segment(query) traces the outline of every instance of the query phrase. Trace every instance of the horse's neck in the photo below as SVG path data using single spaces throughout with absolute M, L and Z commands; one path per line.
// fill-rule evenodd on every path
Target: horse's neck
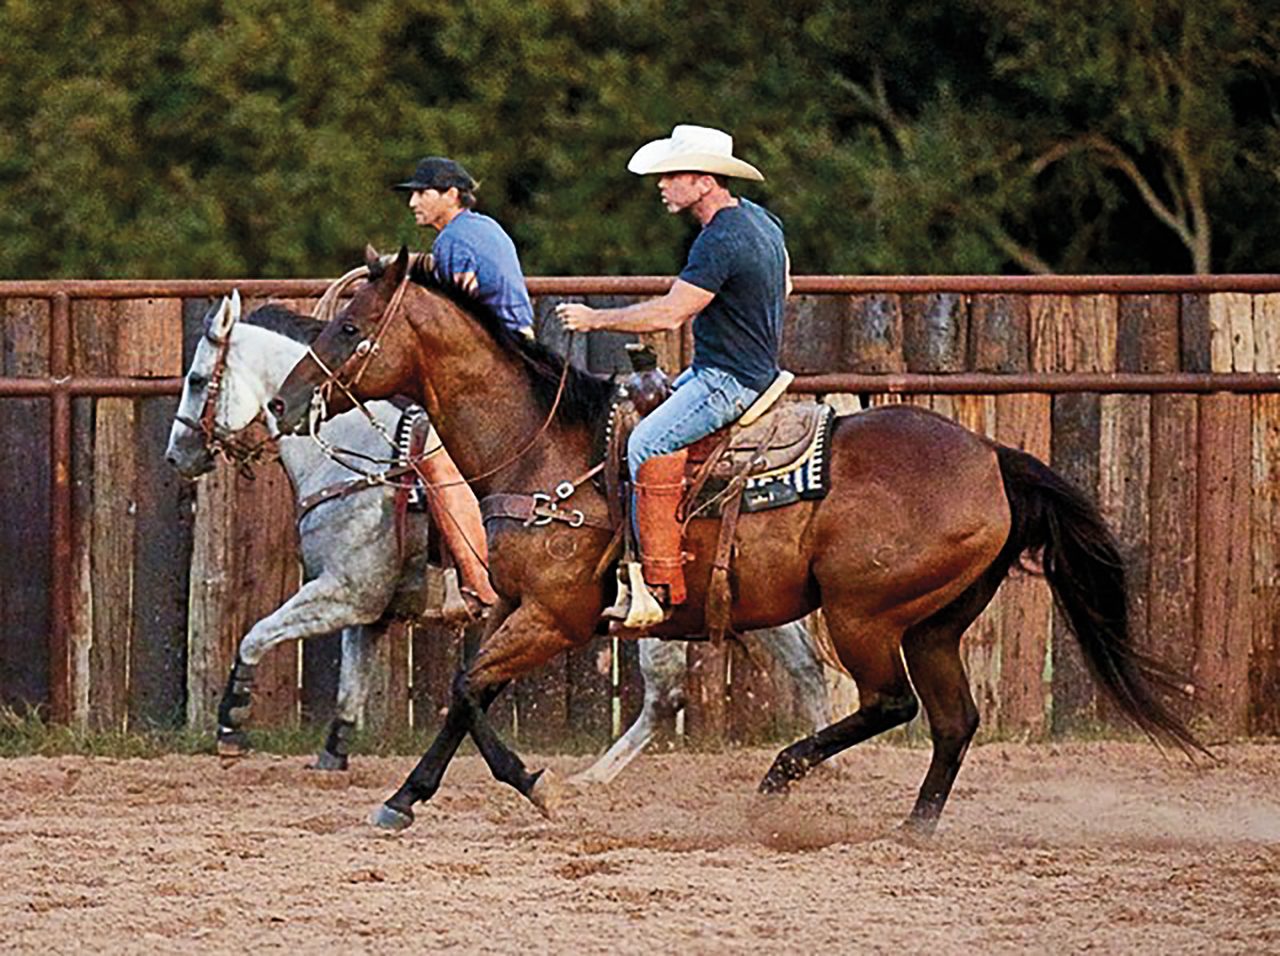
M 290 338 L 257 326 L 236 325 L 233 340 L 234 353 L 228 357 L 243 372 L 262 410 L 307 350 L 306 346 Z M 281 435 L 278 442 L 280 459 L 298 496 L 303 497 L 353 476 L 354 472 L 332 460 L 311 436 Z M 394 451 L 357 408 L 322 423 L 320 437 L 333 446 L 384 459 L 393 457 Z M 387 401 L 368 402 L 366 407 L 387 433 L 393 436 L 400 411 Z M 365 470 L 376 470 L 379 466 L 363 462 L 359 465 Z M 279 431 L 271 421 L 272 433 Z
M 583 426 L 566 426 L 556 419 L 539 435 L 548 415 L 535 394 L 531 371 L 456 306 L 449 302 L 446 307 L 457 321 L 436 321 L 433 317 L 414 323 L 427 373 L 416 381 L 424 407 L 437 412 L 433 420 L 441 439 L 465 477 L 476 479 L 471 483 L 479 496 L 499 491 L 529 490 L 540 483 L 573 477 L 565 472 L 583 470 L 590 443 Z

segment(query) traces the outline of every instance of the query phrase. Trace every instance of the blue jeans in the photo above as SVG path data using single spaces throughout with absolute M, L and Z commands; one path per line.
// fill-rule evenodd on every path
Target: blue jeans
M 733 375 L 716 368 L 690 368 L 680 374 L 673 384 L 674 393 L 640 422 L 631 433 L 628 444 L 628 464 L 633 481 L 642 462 L 657 456 L 672 453 L 738 419 L 758 396 L 759 392 L 743 386 Z

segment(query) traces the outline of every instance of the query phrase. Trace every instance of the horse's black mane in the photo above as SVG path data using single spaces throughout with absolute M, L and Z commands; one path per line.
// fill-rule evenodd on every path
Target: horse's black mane
M 311 345 L 324 327 L 323 323 L 296 312 L 278 303 L 269 303 L 256 309 L 242 319 L 245 323 L 269 330 L 303 344 Z
M 475 319 L 502 348 L 517 355 L 531 372 L 535 395 L 545 411 L 550 412 L 564 372 L 566 360 L 545 346 L 511 331 L 494 311 L 459 288 L 440 281 L 416 260 L 409 275 L 412 281 L 446 298 Z M 607 410 L 612 384 L 612 379 L 576 368 L 570 364 L 557 414 L 568 424 L 596 424 Z M 379 277 L 371 271 L 370 282 Z

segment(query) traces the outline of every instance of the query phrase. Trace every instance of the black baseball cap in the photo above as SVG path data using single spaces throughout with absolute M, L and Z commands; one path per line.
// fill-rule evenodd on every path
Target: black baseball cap
M 478 184 L 462 165 L 451 159 L 443 157 L 426 157 L 419 161 L 412 179 L 392 186 L 396 190 L 410 190 L 433 189 L 443 192 L 455 186 L 462 191 L 473 191 Z

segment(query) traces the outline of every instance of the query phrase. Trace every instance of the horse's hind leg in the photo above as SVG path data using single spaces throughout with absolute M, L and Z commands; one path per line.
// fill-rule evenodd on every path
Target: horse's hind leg
M 608 784 L 640 754 L 653 737 L 662 719 L 676 713 L 684 704 L 683 684 L 687 670 L 686 657 L 687 647 L 682 643 L 651 638 L 639 639 L 639 656 L 644 687 L 642 710 L 629 729 L 591 766 L 569 780 L 575 785 Z
M 356 625 L 343 629 L 336 710 L 329 727 L 324 745 L 309 768 L 335 771 L 348 769 L 351 737 L 361 720 L 368 694 L 374 642 L 385 632 L 385 626 L 373 625 Z
M 854 713 L 791 745 L 780 753 L 759 785 L 760 793 L 785 794 L 791 783 L 804 777 L 812 767 L 857 743 L 911 720 L 917 712 L 918 704 L 906 675 L 899 649 L 900 633 L 880 622 L 854 619 L 828 607 L 827 617 L 833 640 L 841 660 L 855 680 L 859 693 L 859 708 Z
M 926 835 L 933 832 L 979 723 L 979 714 L 972 696 L 959 651 L 961 635 L 989 603 L 1000 583 L 994 572 L 988 572 L 952 603 L 931 617 L 909 629 L 903 639 L 903 650 L 912 682 L 926 711 L 933 744 L 933 756 L 913 809 L 904 825 L 909 830 Z

